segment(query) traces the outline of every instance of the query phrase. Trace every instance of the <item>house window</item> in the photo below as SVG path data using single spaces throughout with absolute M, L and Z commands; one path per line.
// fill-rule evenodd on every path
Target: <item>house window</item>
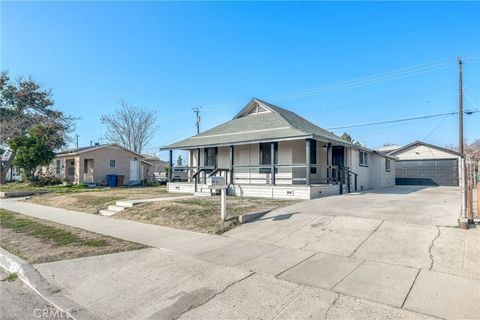
M 316 140 L 310 140 L 310 164 L 312 165 L 316 165 L 317 163 L 317 155 Z M 310 168 L 310 173 L 312 174 L 316 174 L 317 172 L 317 168 L 314 166 Z
M 385 159 L 385 164 L 386 172 L 390 172 L 391 170 L 391 163 L 390 159 Z
M 115 161 L 115 160 L 110 160 L 110 168 L 115 168 L 115 164 L 116 166 Z
M 61 160 L 56 160 L 56 164 L 55 171 L 57 175 L 61 173 Z
M 368 153 L 366 151 L 360 150 L 359 151 L 359 165 L 362 166 L 368 166 Z
M 215 167 L 216 169 L 217 163 L 217 148 L 205 148 L 204 151 L 204 156 L 205 164 L 203 165 L 208 166 Z
M 259 145 L 260 165 L 271 165 L 271 143 L 260 143 Z M 278 162 L 278 143 L 274 142 L 274 163 L 277 164 Z M 271 168 L 260 168 L 259 173 L 271 173 Z M 277 167 L 275 172 L 279 172 Z

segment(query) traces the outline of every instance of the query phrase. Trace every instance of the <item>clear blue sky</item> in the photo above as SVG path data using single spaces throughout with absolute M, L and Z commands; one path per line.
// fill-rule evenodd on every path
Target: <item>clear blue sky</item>
M 228 120 L 254 96 L 294 111 L 322 127 L 391 119 L 457 110 L 458 105 L 456 55 L 464 55 L 465 108 L 471 109 L 480 103 L 480 3 L 413 2 L 391 3 L 369 2 L 288 3 L 258 2 L 236 3 L 100 2 L 65 3 L 61 2 L 11 2 L 1 1 L 1 68 L 9 70 L 12 76 L 29 75 L 53 90 L 57 108 L 80 118 L 77 125 L 81 145 L 88 145 L 90 140 L 99 141 L 104 131 L 99 118 L 115 109 L 120 97 L 134 104 L 157 109 L 159 129 L 150 147 L 157 147 L 195 134 L 193 107 L 203 106 L 201 129 L 207 129 Z M 390 125 L 347 129 L 353 137 L 370 147 L 376 147 L 386 143 L 405 144 L 417 139 L 440 145 L 457 144 L 458 118 L 451 116 Z M 444 68 L 404 78 L 337 91 L 325 90 L 318 94 L 290 99 L 271 98 L 278 95 L 342 82 L 447 58 L 452 62 Z M 466 117 L 465 135 L 468 141 L 480 137 L 480 113 Z

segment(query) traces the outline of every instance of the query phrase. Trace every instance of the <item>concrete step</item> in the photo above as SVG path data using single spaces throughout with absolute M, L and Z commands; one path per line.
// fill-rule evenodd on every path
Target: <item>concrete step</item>
M 100 210 L 99 213 L 104 216 L 111 216 L 117 213 L 118 213 L 118 211 L 104 210 Z
M 212 196 L 211 192 L 194 192 L 194 194 L 195 196 L 208 197 Z
M 123 201 L 117 201 L 116 204 L 116 206 L 126 208 L 133 207 L 134 205 L 134 203 L 133 202 Z
M 124 206 L 110 205 L 109 205 L 107 209 L 111 211 L 119 212 L 125 210 L 125 207 Z

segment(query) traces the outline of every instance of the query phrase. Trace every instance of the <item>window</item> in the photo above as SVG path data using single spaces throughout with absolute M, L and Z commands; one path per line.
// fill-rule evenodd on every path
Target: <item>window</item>
M 204 157 L 205 166 L 209 166 L 216 167 L 217 163 L 217 148 L 206 148 L 204 149 L 204 153 L 205 159 Z
M 260 165 L 271 165 L 271 143 L 260 143 L 259 145 Z M 274 163 L 277 164 L 278 162 L 278 143 L 274 142 Z M 259 173 L 271 173 L 271 168 L 260 168 Z M 276 168 L 276 172 L 278 172 L 278 168 Z
M 56 160 L 56 164 L 55 171 L 57 175 L 61 173 L 61 160 Z
M 385 164 L 386 172 L 390 172 L 391 170 L 391 163 L 390 159 L 385 159 Z
M 316 140 L 310 140 L 310 164 L 312 165 L 316 165 L 317 163 L 317 155 Z M 316 174 L 317 172 L 317 168 L 315 167 L 311 167 L 310 169 L 310 173 L 312 174 Z
M 115 160 L 110 160 L 110 168 L 115 168 L 116 165 Z
M 359 165 L 362 166 L 368 166 L 368 153 L 366 151 L 360 150 L 359 151 Z

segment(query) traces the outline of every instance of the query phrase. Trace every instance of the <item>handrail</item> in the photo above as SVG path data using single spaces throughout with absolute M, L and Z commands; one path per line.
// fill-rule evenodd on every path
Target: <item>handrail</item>
M 230 170 L 226 168 L 218 168 L 214 169 L 208 176 L 211 177 L 215 175 L 219 172 L 222 172 L 223 171 L 228 173 Z

